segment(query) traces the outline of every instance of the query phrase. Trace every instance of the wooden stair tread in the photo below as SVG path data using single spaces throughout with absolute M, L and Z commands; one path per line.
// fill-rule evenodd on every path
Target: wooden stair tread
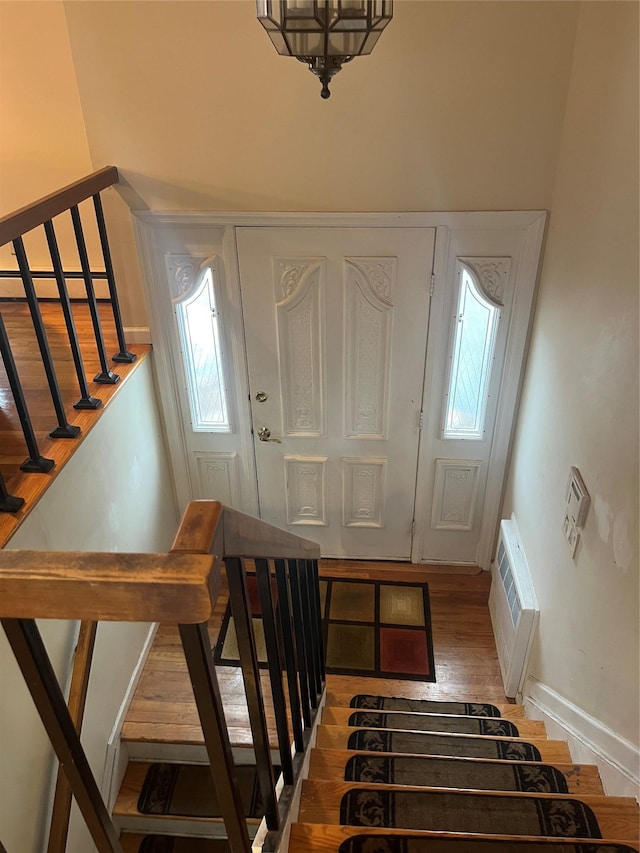
M 411 716 L 420 718 L 424 723 L 424 729 L 419 730 L 432 731 L 439 731 L 437 725 L 441 722 L 446 723 L 450 721 L 453 726 L 453 721 L 468 722 L 500 722 L 501 718 L 494 717 L 488 718 L 458 715 L 439 715 L 430 713 L 383 711 L 370 712 L 352 708 L 339 708 L 333 707 L 327 708 L 325 704 L 322 716 L 322 723 L 329 725 L 346 726 L 350 725 L 349 720 L 354 713 L 386 714 L 389 722 L 396 720 L 400 723 L 403 717 Z M 543 721 L 523 719 L 507 720 L 518 729 L 521 738 L 546 738 L 546 730 Z M 395 728 L 396 726 L 392 724 L 386 728 Z M 429 727 L 430 721 L 435 728 Z
M 479 801 L 485 798 L 496 797 L 495 793 L 486 791 L 466 792 L 452 791 L 448 789 L 422 788 L 409 788 L 386 785 L 375 786 L 335 781 L 313 781 L 308 779 L 303 782 L 299 818 L 300 822 L 309 823 L 336 824 L 340 823 L 340 802 L 346 792 L 356 790 L 365 790 L 375 787 L 376 791 L 426 791 L 454 796 L 470 796 Z M 578 798 L 572 795 L 538 794 L 530 794 L 519 792 L 508 792 L 498 795 L 507 798 L 531 798 L 548 800 L 567 799 L 578 799 L 593 810 L 603 836 L 624 839 L 626 843 L 637 844 L 639 840 L 638 819 L 638 807 L 634 799 L 629 797 L 610 797 L 602 795 L 582 795 Z
M 122 740 L 126 742 L 154 743 L 163 744 L 181 744 L 204 747 L 204 740 L 200 726 L 188 724 L 181 725 L 171 722 L 166 723 L 126 722 L 123 727 L 122 734 Z M 230 742 L 232 747 L 251 747 L 253 743 L 251 731 L 243 726 L 236 728 L 228 728 Z M 277 741 L 270 739 L 270 746 L 275 750 L 278 746 Z
M 344 768 L 349 759 L 357 755 L 372 755 L 372 753 L 367 753 L 350 750 L 332 750 L 315 748 L 311 751 L 309 771 L 309 778 L 316 780 L 338 780 L 343 781 Z M 594 795 L 604 795 L 598 769 L 595 765 L 584 765 L 557 762 L 551 765 L 565 776 L 570 794 L 577 795 L 589 794 Z M 481 759 L 461 757 L 452 758 L 442 757 L 446 760 L 452 760 L 461 762 L 503 765 L 518 764 L 527 765 L 531 762 L 511 762 L 498 759 Z M 385 757 L 399 755 L 395 753 L 374 753 L 375 757 Z
M 171 814 L 149 814 L 138 811 L 138 802 L 147 773 L 152 764 L 147 762 L 130 762 L 128 766 L 112 812 L 114 817 L 118 820 L 120 824 L 125 825 L 128 818 L 145 819 L 160 819 L 168 823 L 172 822 L 176 825 L 186 821 L 207 824 L 214 824 L 219 825 L 223 824 L 222 818 L 214 817 L 187 816 Z M 258 818 L 247 818 L 247 823 L 256 826 L 262 821 Z
M 524 705 L 506 703 L 488 702 L 498 708 L 501 717 L 514 720 L 521 719 L 526 717 Z M 339 708 L 350 707 L 350 703 L 354 695 L 360 695 L 353 693 L 327 692 L 325 706 Z M 422 697 L 427 700 L 436 702 L 448 700 L 437 699 L 429 700 L 429 697 Z M 404 697 L 396 695 L 392 698 L 405 698 L 412 699 L 416 697 L 410 696 Z M 452 699 L 448 701 L 466 701 Z M 352 710 L 363 710 L 354 707 Z
M 453 733 L 447 733 L 445 737 L 460 737 L 485 740 L 491 740 L 521 742 L 526 742 L 532 744 L 539 750 L 542 761 L 549 763 L 559 762 L 566 763 L 571 763 L 571 758 L 568 746 L 565 741 L 531 738 L 489 738 L 483 735 L 457 735 Z M 322 724 L 318 728 L 316 746 L 326 749 L 348 749 L 348 738 L 359 728 L 354 728 L 338 726 L 330 726 Z M 388 731 L 383 729 L 375 729 L 381 732 Z
M 367 828 L 299 822 L 292 824 L 289 845 L 289 853 L 338 853 L 339 847 L 345 840 L 362 834 L 371 835 L 378 835 L 384 838 L 399 836 L 434 839 L 433 853 L 442 853 L 442 847 L 437 843 L 445 840 L 458 844 L 470 839 L 478 846 L 473 848 L 475 853 L 483 853 L 483 847 L 478 843 L 484 841 L 502 841 L 535 842 L 541 851 L 552 853 L 561 846 L 571 842 L 571 839 L 545 839 L 523 836 L 484 836 L 478 834 L 461 838 L 459 834 L 449 833 L 436 833 L 428 831 L 410 831 L 385 828 Z M 590 841 L 594 844 L 628 844 L 629 842 L 618 839 L 605 838 Z M 446 853 L 456 853 L 455 848 L 447 846 Z

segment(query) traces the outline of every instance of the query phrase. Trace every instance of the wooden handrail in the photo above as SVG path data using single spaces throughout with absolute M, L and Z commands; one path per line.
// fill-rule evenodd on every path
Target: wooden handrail
M 107 166 L 10 214 L 0 217 L 0 246 L 16 239 L 22 235 L 57 216 L 119 181 L 118 169 L 114 166 Z
M 29 619 L 47 618 L 96 621 L 160 621 L 190 624 L 200 623 L 210 618 L 219 589 L 219 572 L 215 571 L 215 560 L 212 556 L 192 554 L 146 554 L 22 551 L 0 550 L 0 618 Z
M 216 553 L 221 558 L 234 557 L 288 559 L 320 559 L 320 546 L 314 542 L 295 535 L 215 501 L 200 500 L 191 502 L 186 509 L 172 547 L 173 551 L 201 553 Z
M 319 642 L 319 597 L 310 585 L 316 581 L 320 546 L 213 501 L 194 501 L 186 507 L 170 554 L 137 554 L 0 550 L 0 620 L 40 716 L 99 853 L 122 853 L 117 833 L 101 797 L 79 737 L 96 621 L 164 621 L 178 625 L 215 787 L 231 849 L 244 853 L 252 849 L 214 665 L 208 625 L 220 588 L 220 562 L 225 560 L 257 767 L 268 830 L 277 831 L 281 825 L 243 558 L 254 558 L 265 628 L 280 754 L 289 758 L 291 752 L 279 638 L 288 638 L 287 675 L 299 719 L 298 683 L 304 677 L 306 704 L 318 709 L 318 691 L 323 691 L 323 666 L 316 666 L 314 648 Z M 50 662 L 35 620 L 41 618 L 71 619 L 94 622 L 87 634 L 86 652 L 74 673 L 74 687 L 67 705 Z M 59 784 L 49 851 L 64 850 L 70 802 L 66 784 Z M 296 624 L 276 622 L 269 560 L 274 560 L 282 611 L 286 613 L 291 598 Z M 294 645 L 299 643 L 306 669 L 296 670 Z M 282 768 L 286 784 L 294 783 L 293 762 Z M 305 746 L 301 733 L 294 734 L 296 744 Z M 304 719 L 310 723 L 310 708 L 305 708 Z

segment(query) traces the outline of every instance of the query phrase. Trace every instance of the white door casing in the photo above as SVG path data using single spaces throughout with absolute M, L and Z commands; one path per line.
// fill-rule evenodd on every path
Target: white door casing
M 418 471 L 407 488 L 415 499 L 415 531 L 412 546 L 410 524 L 405 526 L 404 536 L 414 562 L 476 563 L 488 569 L 494 546 L 507 461 L 546 217 L 545 212 L 394 214 L 268 214 L 157 213 L 146 211 L 134 214 L 148 304 L 160 399 L 180 505 L 195 497 L 219 498 L 251 514 L 259 512 L 251 426 L 269 426 L 261 415 L 269 406 L 249 399 L 237 242 L 243 228 L 266 231 L 285 228 L 301 236 L 313 229 L 369 229 L 426 232 L 436 228 L 435 270 L 424 388 L 423 430 L 419 433 Z M 217 263 L 230 376 L 233 383 L 233 430 L 227 435 L 192 432 L 182 396 L 184 382 L 167 271 L 167 255 L 184 256 Z M 494 263 L 498 259 L 509 267 L 503 278 L 505 302 L 499 326 L 489 393 L 487 434 L 493 421 L 493 434 L 480 441 L 442 439 L 443 406 L 455 295 L 454 284 L 461 263 Z M 354 507 L 353 490 L 360 491 L 358 515 L 351 517 L 344 510 L 341 527 L 347 538 L 380 535 L 378 490 L 388 483 L 389 471 L 399 457 L 369 450 L 382 441 L 373 422 L 366 424 L 371 436 L 347 436 L 354 422 L 353 385 L 348 385 L 349 363 L 359 363 L 353 335 L 345 335 L 340 359 L 350 392 L 340 418 L 343 446 L 340 450 L 340 481 L 346 471 L 341 498 Z M 345 249 L 341 277 L 352 285 L 345 292 L 355 294 L 379 321 L 377 327 L 402 338 L 395 304 L 393 321 L 383 319 L 390 306 L 365 281 L 359 258 L 390 259 L 399 255 L 378 243 L 372 251 Z M 305 281 L 280 300 L 279 316 L 273 301 L 274 324 L 281 341 L 296 312 L 304 314 L 304 300 L 313 302 L 309 276 L 320 275 L 324 285 L 315 287 L 315 298 L 322 294 L 326 277 L 326 268 L 304 269 Z M 304 453 L 289 449 L 286 462 L 293 490 L 303 488 L 316 475 L 331 468 L 329 453 L 305 449 Z M 322 435 L 304 437 L 305 442 L 321 441 L 333 428 L 328 403 L 337 383 L 325 380 L 337 372 L 331 367 L 321 388 L 325 421 L 309 427 Z M 389 395 L 389 423 L 414 409 L 393 404 L 394 379 L 387 388 L 377 382 L 374 403 Z M 323 255 L 298 242 L 280 256 L 283 261 L 305 258 L 316 263 Z M 281 431 L 293 432 L 290 412 L 280 408 L 276 429 L 271 426 L 272 437 L 283 439 Z M 296 525 L 290 528 L 311 539 L 321 525 Z M 451 508 L 463 517 L 448 527 L 441 510 Z M 290 359 L 284 382 L 288 388 L 299 365 Z M 255 285 L 243 282 L 244 315 Z M 274 442 L 256 443 L 256 453 L 281 447 Z M 361 555 L 382 558 L 394 555 L 376 548 Z M 331 365 L 336 363 L 338 347 L 327 347 Z M 380 340 L 374 349 L 380 356 L 387 351 Z M 300 475 L 298 455 L 309 470 Z M 319 388 L 313 387 L 310 399 L 318 400 Z M 301 441 L 303 436 L 288 435 L 287 441 Z M 341 311 L 354 313 L 346 300 Z M 363 424 L 357 422 L 355 432 L 362 432 Z M 252 395 L 264 389 L 251 386 Z M 323 342 L 319 330 L 315 346 Z M 343 549 L 340 554 L 360 556 Z M 395 507 L 396 492 L 389 495 Z M 415 361 L 424 361 L 424 351 Z

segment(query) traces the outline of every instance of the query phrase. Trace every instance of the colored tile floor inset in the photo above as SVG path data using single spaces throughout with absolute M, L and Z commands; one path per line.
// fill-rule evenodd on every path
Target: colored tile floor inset
M 375 631 L 373 627 L 358 625 L 329 624 L 328 629 L 327 655 L 326 663 L 327 667 L 375 671 Z
M 331 590 L 329 619 L 334 620 L 339 620 L 357 622 L 373 622 L 375 618 L 375 584 L 339 582 L 334 581 Z
M 400 628 L 382 628 L 380 630 L 380 669 L 384 672 L 396 673 L 429 674 L 430 670 L 426 636 L 423 631 Z
M 380 623 L 407 625 L 421 627 L 425 626 L 424 600 L 422 588 L 418 587 L 381 585 L 380 590 Z
M 239 652 L 234 622 L 234 618 L 230 616 L 221 656 L 224 659 L 239 661 Z M 258 661 L 261 663 L 266 662 L 267 658 L 264 630 L 262 619 L 253 617 L 252 621 Z
M 329 586 L 328 582 L 324 580 L 320 580 L 319 584 L 320 594 L 320 604 L 321 616 L 324 618 L 326 614 L 325 612 L 326 608 L 326 604 L 328 588 Z

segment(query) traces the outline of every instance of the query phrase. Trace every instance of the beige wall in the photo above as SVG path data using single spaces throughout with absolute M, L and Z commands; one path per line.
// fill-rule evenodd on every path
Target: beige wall
M 62 2 L 19 2 L 0 0 L 0 216 L 12 212 L 92 171 L 92 161 L 87 140 Z M 46 257 L 45 240 L 30 237 L 26 243 L 33 268 L 37 269 L 42 258 Z M 0 247 L 0 266 L 4 269 L 15 268 L 10 246 Z M 60 237 L 63 242 L 70 241 L 71 227 L 62 225 Z
M 116 162 L 130 186 L 124 194 L 131 206 L 157 209 L 366 211 L 543 208 L 549 206 L 569 72 L 577 11 L 576 3 L 464 2 L 397 2 L 395 17 L 371 56 L 352 61 L 336 78 L 330 101 L 321 100 L 319 82 L 296 60 L 279 57 L 255 17 L 255 2 L 74 2 L 64 5 L 93 166 Z M 125 290 L 124 311 L 130 323 L 141 326 L 146 321 L 130 237 L 123 248 L 118 245 L 115 261 Z M 120 236 L 127 236 L 128 211 L 114 202 L 108 210 Z
M 30 549 L 162 552 L 168 550 L 178 523 L 152 380 L 150 358 L 135 373 L 9 543 L 9 548 Z M 41 853 L 46 836 L 53 757 L 44 731 L 3 634 L 0 638 L 0 757 L 0 839 L 10 853 Z M 100 781 L 105 761 L 106 746 L 125 692 L 149 630 L 146 624 L 100 623 L 98 630 L 82 739 L 95 776 Z M 60 681 L 65 684 L 77 623 L 45 621 L 39 624 Z M 74 812 L 67 853 L 86 853 L 93 848 L 83 822 Z
M 506 511 L 515 511 L 531 567 L 541 610 L 540 627 L 530 674 L 633 743 L 638 744 L 639 703 L 638 390 L 638 5 L 634 3 L 585 3 L 581 9 L 573 70 L 551 209 L 552 213 L 512 467 Z M 580 468 L 592 501 L 581 544 L 573 561 L 563 541 L 561 527 L 567 477 L 572 464 Z

